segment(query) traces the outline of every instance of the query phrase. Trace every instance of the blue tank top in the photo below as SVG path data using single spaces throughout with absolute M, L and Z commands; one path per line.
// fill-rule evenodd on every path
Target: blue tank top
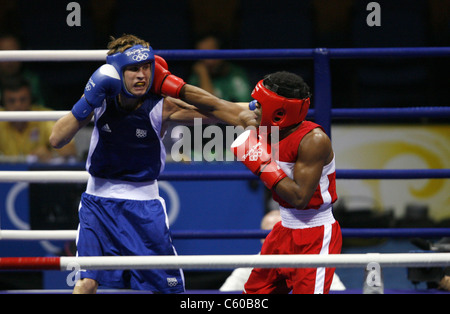
M 95 125 L 91 139 L 90 147 L 86 167 L 87 171 L 94 177 L 134 182 L 144 182 L 156 180 L 164 168 L 166 153 L 161 138 L 161 133 L 163 98 L 155 95 L 150 95 L 138 109 L 131 112 L 126 111 L 120 108 L 114 99 L 105 100 L 102 107 L 95 109 Z

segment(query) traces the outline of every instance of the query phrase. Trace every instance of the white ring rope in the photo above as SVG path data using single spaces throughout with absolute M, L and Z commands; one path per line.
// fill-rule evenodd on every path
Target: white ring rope
M 42 183 L 86 183 L 88 179 L 89 175 L 86 171 L 0 171 L 0 182 L 19 182 Z
M 4 50 L 0 52 L 0 62 L 7 61 L 31 61 L 29 62 L 42 61 L 53 62 L 57 61 L 61 62 L 66 61 L 105 61 L 107 52 L 109 50 Z
M 60 262 L 61 270 L 67 270 L 68 266 L 79 265 L 81 269 L 174 269 L 182 268 L 185 269 L 215 269 L 249 267 L 270 268 L 295 267 L 302 268 L 331 267 L 347 268 L 360 267 L 364 267 L 373 262 L 379 263 L 381 267 L 427 267 L 450 266 L 450 253 L 395 253 L 389 254 L 369 253 L 367 254 L 316 255 L 199 255 L 194 256 L 190 255 L 186 256 L 112 256 L 90 257 L 61 257 Z
M 30 240 L 34 241 L 51 240 L 58 240 L 67 241 L 76 240 L 77 230 L 0 230 L 0 240 Z
M 55 121 L 62 117 L 71 111 L 0 111 L 0 121 Z
M 365 267 L 375 262 L 381 267 L 441 267 L 450 266 L 450 253 L 368 253 L 366 254 L 350 254 L 328 255 L 313 254 L 295 255 L 195 255 L 169 256 L 99 256 L 77 257 L 0 257 L 0 270 L 33 269 L 60 270 L 64 271 L 77 269 L 92 270 L 143 269 L 220 269 L 248 267 L 269 268 L 314 268 L 321 267 L 352 268 Z

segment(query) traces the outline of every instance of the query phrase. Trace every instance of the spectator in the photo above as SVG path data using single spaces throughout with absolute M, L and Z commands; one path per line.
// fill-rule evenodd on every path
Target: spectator
M 43 162 L 49 162 L 56 157 L 73 158 L 76 154 L 75 144 L 72 142 L 62 150 L 56 151 L 51 147 L 48 139 L 51 133 L 54 123 L 51 121 L 0 121 L 0 154 L 3 160 L 14 161 L 25 161 L 32 162 L 36 161 Z M 1 97 L 2 111 L 44 111 L 50 109 L 37 105 L 33 105 L 33 99 L 29 82 L 23 78 L 17 77 L 1 85 Z
M 251 100 L 250 94 L 252 90 L 246 72 L 240 67 L 224 60 L 216 59 L 209 59 L 196 62 L 193 67 L 193 73 L 189 79 L 190 84 L 198 86 L 220 98 L 234 102 L 246 102 Z M 196 49 L 209 50 L 222 48 L 221 40 L 217 37 L 213 35 L 207 35 L 199 40 L 196 45 Z
M 230 62 L 219 59 L 207 59 L 196 62 L 193 67 L 193 72 L 188 81 L 191 84 L 197 86 L 222 99 L 233 102 L 247 102 L 251 101 L 250 95 L 252 90 L 246 72 L 240 67 Z M 221 49 L 223 45 L 218 36 L 212 35 L 206 35 L 199 40 L 196 45 L 196 49 L 206 50 Z M 202 151 L 198 151 L 192 142 L 193 149 L 192 154 L 193 160 L 197 160 L 202 156 Z M 226 153 L 230 153 L 226 146 L 226 141 L 224 138 L 223 148 Z M 222 129 L 225 135 L 225 127 L 219 124 Z M 215 157 L 211 156 L 209 158 L 213 159 Z M 203 145 L 207 144 L 204 141 Z
M 35 73 L 24 68 L 22 62 L 14 61 L 8 62 L 0 62 L 0 86 L 1 86 L 10 80 L 19 77 L 23 77 L 27 79 L 30 83 L 30 87 L 36 104 L 44 105 L 45 103 L 39 78 Z M 0 35 L 0 50 L 20 50 L 22 49 L 20 41 L 17 37 L 9 33 L 5 33 Z

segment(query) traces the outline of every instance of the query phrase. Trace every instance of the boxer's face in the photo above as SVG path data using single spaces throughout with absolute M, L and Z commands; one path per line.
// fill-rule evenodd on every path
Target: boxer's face
M 126 67 L 124 71 L 123 76 L 127 90 L 132 94 L 138 97 L 144 96 L 146 93 L 148 88 L 151 81 L 151 63 L 145 63 L 138 65 L 134 65 Z

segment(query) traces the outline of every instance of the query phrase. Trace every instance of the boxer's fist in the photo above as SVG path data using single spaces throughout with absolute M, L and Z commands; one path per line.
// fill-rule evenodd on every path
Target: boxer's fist
M 113 97 L 117 96 L 120 92 L 122 87 L 122 83 L 119 75 L 115 68 L 109 64 L 104 64 L 93 73 L 86 86 L 84 92 L 85 97 L 88 103 L 94 108 L 100 107 L 106 97 Z
M 252 111 L 246 110 L 244 110 L 240 112 L 238 116 L 239 121 L 239 125 L 241 125 L 245 128 L 251 126 L 255 127 L 256 129 L 259 125 L 259 122 L 257 121 L 257 117 Z
M 183 79 L 171 74 L 172 73 L 168 70 L 168 66 L 166 62 L 162 57 L 155 55 L 155 65 L 154 76 L 151 91 L 156 94 L 170 96 L 178 99 L 182 87 L 186 84 Z
M 72 112 L 76 119 L 81 121 L 87 118 L 94 109 L 101 106 L 104 100 L 108 97 L 114 97 L 120 93 L 122 85 L 119 75 L 114 67 L 108 64 L 104 64 L 95 71 L 87 83 L 84 92 L 84 96 L 72 107 Z
M 256 108 L 257 100 L 251 100 L 253 101 L 249 102 L 249 110 L 254 111 Z
M 271 148 L 261 136 L 259 136 L 255 130 L 247 130 L 240 135 L 231 145 L 231 149 L 235 156 L 251 171 L 255 174 L 260 177 L 261 181 L 270 189 L 274 188 L 277 183 L 287 176 L 286 175 L 272 158 L 271 153 Z

